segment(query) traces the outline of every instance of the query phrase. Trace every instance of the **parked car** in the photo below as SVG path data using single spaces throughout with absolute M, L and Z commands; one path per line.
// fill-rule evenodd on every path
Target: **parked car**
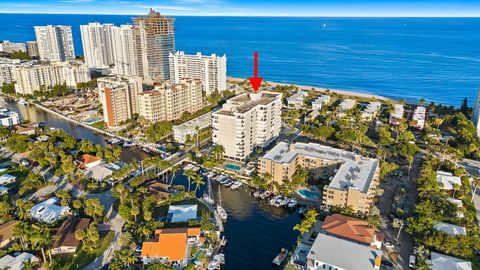
M 414 268 L 416 263 L 416 257 L 414 255 L 410 255 L 409 262 L 409 266 L 410 268 Z
M 387 248 L 390 249 L 394 249 L 394 245 L 389 241 L 385 241 L 383 245 Z

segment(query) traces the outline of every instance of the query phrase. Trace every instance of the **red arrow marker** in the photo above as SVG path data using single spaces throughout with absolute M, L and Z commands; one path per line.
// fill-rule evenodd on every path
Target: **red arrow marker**
M 255 51 L 254 54 L 254 77 L 249 77 L 249 79 L 253 89 L 254 89 L 255 93 L 259 90 L 258 89 L 260 86 L 263 79 L 262 77 L 258 77 L 258 52 Z

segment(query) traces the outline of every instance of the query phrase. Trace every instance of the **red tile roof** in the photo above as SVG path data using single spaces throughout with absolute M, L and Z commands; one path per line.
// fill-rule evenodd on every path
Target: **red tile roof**
M 322 226 L 322 227 L 326 233 L 332 235 L 349 240 L 369 245 L 372 243 L 372 239 L 376 238 L 376 233 L 375 229 L 369 227 L 367 222 L 359 219 L 338 214 L 327 216 Z
M 158 239 L 143 242 L 141 255 L 142 257 L 159 258 L 166 258 L 170 261 L 179 261 L 185 258 L 187 254 L 187 238 L 190 237 L 200 236 L 200 228 L 168 228 L 166 229 L 160 229 L 155 231 L 155 235 L 158 236 Z

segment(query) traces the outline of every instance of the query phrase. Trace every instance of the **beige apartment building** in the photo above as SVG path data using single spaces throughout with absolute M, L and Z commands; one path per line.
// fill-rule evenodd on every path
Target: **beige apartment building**
M 139 113 L 138 99 L 138 95 L 143 92 L 142 87 L 142 81 L 141 77 L 135 76 L 111 76 L 97 79 L 100 100 L 102 104 L 104 119 L 104 121 L 108 127 L 116 127 L 120 125 L 120 123 L 131 118 L 133 114 Z
M 178 84 L 167 81 L 155 84 L 155 90 L 144 92 L 138 95 L 139 105 L 139 114 L 148 120 L 153 122 L 164 121 L 172 121 L 180 118 L 184 112 L 193 113 L 203 108 L 203 104 L 204 104 L 202 92 L 203 87 L 201 80 L 191 79 L 181 79 Z
M 280 93 L 263 91 L 256 93 L 243 93 L 228 100 L 221 109 L 212 114 L 212 139 L 214 144 L 222 145 L 225 149 L 224 158 L 235 161 L 242 162 L 249 156 L 256 147 L 262 147 L 266 146 L 275 138 L 279 135 L 281 128 L 281 116 L 282 96 Z
M 379 166 L 379 160 L 362 157 L 351 152 L 322 145 L 313 143 L 293 143 L 281 142 L 262 157 L 259 161 L 259 173 L 263 175 L 270 174 L 273 180 L 280 183 L 291 180 L 298 166 L 313 170 L 314 176 L 326 178 L 330 176 L 330 183 L 324 187 L 322 203 L 325 207 L 338 206 L 346 207 L 351 205 L 355 212 L 366 213 L 368 212 L 373 202 L 378 184 Z

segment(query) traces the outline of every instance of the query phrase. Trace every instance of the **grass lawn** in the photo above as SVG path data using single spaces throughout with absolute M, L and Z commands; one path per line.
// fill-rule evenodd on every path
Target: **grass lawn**
M 86 251 L 79 247 L 75 255 L 71 255 L 65 254 L 53 256 L 55 263 L 55 269 L 68 270 L 78 269 L 82 269 L 86 266 L 93 261 L 103 253 L 111 243 L 114 237 L 114 231 L 110 231 L 106 232 L 100 232 L 101 239 L 99 248 L 93 251 Z
M 102 130 L 106 128 L 106 126 L 105 122 L 101 121 L 97 122 L 90 125 L 96 128 L 102 129 Z

